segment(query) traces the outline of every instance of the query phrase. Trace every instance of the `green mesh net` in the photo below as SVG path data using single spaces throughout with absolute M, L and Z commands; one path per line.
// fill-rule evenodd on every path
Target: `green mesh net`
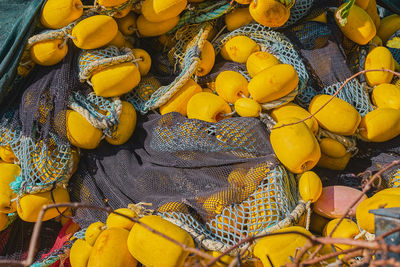
M 353 79 L 344 86 L 337 96 L 339 98 L 347 102 L 357 109 L 361 116 L 365 116 L 369 112 L 373 110 L 372 104 L 370 102 L 367 92 L 357 79 Z M 323 93 L 327 94 L 332 95 L 337 92 L 337 91 L 341 86 L 344 82 L 340 82 L 324 88 L 323 89 Z
M 247 187 L 240 190 L 253 192 L 251 195 L 241 194 L 243 198 L 242 203 L 226 206 L 224 202 L 229 198 L 229 192 L 220 192 L 208 198 L 204 203 L 205 208 L 218 214 L 204 224 L 199 223 L 188 211 L 187 207 L 182 203 L 170 203 L 161 207 L 159 212 L 163 217 L 176 219 L 193 229 L 198 233 L 205 236 L 206 239 L 215 240 L 227 245 L 234 245 L 245 237 L 255 235 L 275 225 L 288 216 L 297 205 L 297 194 L 296 183 L 293 176 L 282 167 L 278 166 L 271 170 L 264 164 L 259 164 L 248 170 L 239 166 L 231 174 L 228 179 L 233 183 L 240 187 Z M 254 183 L 249 183 L 249 176 L 255 176 Z M 161 210 L 169 210 L 169 212 L 164 212 Z M 260 183 L 255 182 L 261 179 Z
M 202 3 L 194 4 L 196 3 L 191 3 L 190 8 L 183 12 L 177 25 L 170 32 L 174 32 L 179 29 L 189 24 L 197 24 L 217 19 L 223 15 L 234 9 L 234 7 L 231 3 L 227 3 L 227 1 L 223 0 L 216 1 L 212 0 L 213 1 L 206 1 Z
M 95 127 L 102 130 L 104 134 L 108 136 L 112 136 L 112 132 L 116 130 L 119 122 L 119 116 L 121 112 L 122 108 L 121 102 L 118 97 L 110 98 L 106 98 L 96 95 L 93 91 L 85 95 L 81 92 L 75 92 L 70 96 L 69 103 L 69 107 L 79 113 L 83 116 Z
M 392 54 L 393 58 L 400 64 L 400 30 L 397 31 L 397 32 L 392 35 L 386 43 L 386 46 Z
M 47 191 L 57 185 L 66 185 L 71 175 L 73 163 L 72 154 L 70 146 L 59 141 L 57 134 L 51 133 L 51 137 L 47 142 L 42 141 L 36 142 L 32 137 L 23 135 L 20 126 L 16 125 L 14 120 L 15 112 L 8 112 L 3 115 L 0 126 L 1 137 L 0 146 L 9 146 L 15 155 L 21 168 L 21 173 L 11 185 L 11 187 L 18 195 L 32 193 Z
M 179 67 L 180 72 L 173 82 L 167 85 L 159 87 L 153 92 L 149 98 L 144 96 L 149 96 L 148 84 L 147 81 L 141 83 L 134 89 L 135 93 L 127 95 L 127 100 L 134 105 L 135 109 L 144 114 L 159 107 L 170 99 L 194 74 L 200 61 L 200 52 L 211 28 L 211 24 L 205 23 L 206 24 L 186 26 L 187 28 L 180 30 L 178 34 L 185 33 L 180 39 L 178 36 L 178 45 L 176 50 L 174 50 L 173 56 L 174 64 Z
M 400 169 L 398 169 L 389 177 L 388 181 L 388 185 L 389 187 L 398 188 L 400 187 Z
M 216 53 L 219 53 L 223 45 L 231 39 L 240 35 L 249 37 L 261 46 L 261 51 L 265 51 L 270 53 L 277 57 L 281 63 L 292 65 L 298 74 L 299 82 L 296 94 L 301 95 L 308 82 L 309 78 L 306 68 L 302 60 L 292 44 L 287 37 L 280 33 L 269 29 L 259 24 L 248 24 L 216 39 L 213 43 Z M 280 106 L 286 103 L 289 101 L 281 101 Z M 245 71 L 242 72 L 245 76 L 249 76 Z

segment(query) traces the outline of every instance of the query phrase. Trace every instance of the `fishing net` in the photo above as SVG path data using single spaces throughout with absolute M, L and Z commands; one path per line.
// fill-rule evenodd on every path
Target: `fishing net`
M 0 233 L 3 234 L 3 232 L 8 235 L 7 241 L 0 254 L 0 259 L 17 260 L 25 260 L 28 255 L 29 244 L 29 240 L 33 232 L 33 226 L 35 225 L 18 219 L 4 231 Z M 45 254 L 49 252 L 56 239 L 57 235 L 61 228 L 60 224 L 56 222 L 52 221 L 43 222 L 38 241 L 37 252 L 34 260 L 39 260 Z
M 283 27 L 287 27 L 292 25 L 294 24 L 306 16 L 311 10 L 315 1 L 313 0 L 297 0 L 291 8 L 290 11 L 290 16 L 288 20 L 283 26 Z
M 269 103 L 262 104 L 263 109 L 270 109 L 287 103 L 293 100 L 295 96 L 302 93 L 308 82 L 309 77 L 307 71 L 303 62 L 294 48 L 292 44 L 286 36 L 278 32 L 270 30 L 262 25 L 254 23 L 255 24 L 249 24 L 239 28 L 227 34 L 223 35 L 216 39 L 213 43 L 216 53 L 219 53 L 224 44 L 236 36 L 246 36 L 250 38 L 260 45 L 262 51 L 268 52 L 276 56 L 281 63 L 292 65 L 296 71 L 299 78 L 299 83 L 297 88 L 287 96 Z M 249 77 L 246 71 L 242 69 L 241 73 L 244 74 L 249 80 Z M 216 77 L 214 73 L 212 75 Z
M 66 111 L 68 100 L 68 93 L 80 83 L 74 78 L 73 51 L 67 55 L 63 62 L 51 67 L 36 66 L 28 77 L 21 83 L 20 88 L 15 88 L 15 92 L 21 92 L 16 94 L 10 104 L 4 107 L 4 111 L 1 115 L 1 145 L 10 147 L 16 156 L 21 167 L 21 173 L 12 184 L 12 188 L 19 194 L 33 193 L 51 189 L 57 184 L 65 186 L 70 176 L 73 162 L 70 148 L 65 131 L 65 117 L 59 115 Z M 63 128 L 64 132 L 56 131 Z M 21 103 L 17 107 L 15 103 Z
M 187 29 L 187 34 L 176 38 L 179 42 L 179 52 L 175 52 L 174 57 L 174 64 L 180 71 L 178 76 L 174 79 L 172 83 L 160 87 L 152 93 L 150 97 L 141 97 L 144 96 L 149 96 L 147 86 L 143 86 L 143 83 L 135 88 L 136 93 L 132 94 L 128 94 L 126 99 L 139 111 L 144 114 L 151 110 L 154 110 L 168 101 L 194 74 L 200 61 L 200 53 L 202 48 L 211 28 L 211 24 L 205 23 L 206 24 L 194 25 L 188 25 L 186 29 L 179 31 L 179 33 Z
M 400 187 L 400 169 L 397 170 L 389 177 L 388 182 L 388 186 L 391 187 L 397 188 Z
M 397 31 L 397 32 L 392 35 L 386 43 L 386 46 L 392 54 L 393 57 L 399 64 L 400 60 L 400 30 Z
M 18 82 L 17 67 L 24 51 L 24 44 L 35 30 L 38 19 L 37 15 L 40 11 L 43 0 L 31 0 L 33 1 L 23 0 L 10 2 L 5 0 L 0 0 L 0 16 L 1 20 L 0 27 L 0 103 L 2 104 L 7 101 L 10 94 L 10 87 L 13 87 Z
M 97 72 L 114 65 L 121 64 L 127 62 L 135 62 L 135 58 L 131 49 L 127 48 L 118 49 L 117 47 L 113 46 L 108 46 L 102 49 L 84 50 L 80 53 L 79 60 L 79 79 L 83 82 L 87 81 L 90 85 L 89 78 L 96 72 Z
M 245 64 L 231 62 L 217 63 L 207 77 L 195 77 L 203 43 L 221 29 L 218 18 L 237 7 L 226 1 L 207 1 L 199 4 L 192 4 L 184 11 L 178 24 L 167 36 L 172 38 L 173 47 L 160 49 L 159 54 L 152 53 L 154 39 L 138 40 L 137 44 L 147 50 L 148 43 L 153 63 L 152 74 L 142 77 L 136 88 L 122 97 L 106 98 L 98 96 L 91 89 L 90 78 L 94 72 L 122 62 L 136 62 L 131 50 L 111 47 L 78 52 L 66 37 L 71 28 L 42 33 L 47 37 L 65 39 L 65 45 L 69 45 L 69 52 L 63 61 L 51 67 L 35 66 L 32 72 L 14 88 L 7 106 L 0 111 L 0 145 L 8 145 L 14 151 L 22 172 L 11 185 L 19 196 L 69 186 L 71 200 L 114 209 L 129 207 L 131 203 L 151 203 L 150 209 L 189 232 L 204 249 L 222 251 L 246 237 L 273 231 L 295 224 L 310 206 L 299 199 L 295 177 L 278 162 L 269 143 L 269 132 L 262 119 L 235 117 L 212 123 L 186 118 L 177 113 L 170 113 L 163 116 L 148 113 L 163 105 L 191 78 L 211 89 L 216 77 L 222 70 L 236 70 L 249 79 Z M 294 66 L 299 76 L 299 85 L 289 97 L 262 107 L 269 109 L 294 100 L 305 107 L 317 93 L 333 94 L 353 71 L 345 63 L 350 50 L 361 48 L 349 42 L 347 47 L 331 21 L 326 25 L 316 22 L 309 22 L 289 28 L 294 24 L 322 13 L 327 2 L 337 1 L 298 0 L 291 9 L 290 19 L 284 26 L 286 35 L 257 24 L 250 24 L 215 39 L 213 43 L 217 53 L 226 42 L 237 35 L 245 35 L 256 41 L 263 50 L 275 55 L 281 62 Z M 74 152 L 68 141 L 65 114 L 70 109 L 77 111 L 106 136 L 112 136 L 118 126 L 122 99 L 129 101 L 140 112 L 135 132 L 127 143 L 116 147 L 103 141 L 97 149 L 83 152 L 78 171 L 71 177 L 75 162 Z M 355 188 L 363 182 L 354 175 L 368 167 L 375 172 L 380 165 L 398 158 L 398 138 L 386 145 L 365 144 L 343 173 L 317 170 L 325 185 L 351 183 Z M 0 254 L 9 259 L 25 259 L 27 250 L 27 236 L 31 235 L 33 225 L 14 221 L 14 214 L 9 219 L 10 227 L 0 234 Z M 34 266 L 47 266 L 61 260 L 73 244 L 74 238 L 61 245 L 50 250 L 60 226 L 53 222 L 46 222 L 40 236 L 41 240 Z M 352 80 L 338 96 L 353 105 L 363 115 L 372 109 L 360 80 Z M 106 221 L 107 213 L 90 209 L 77 209 L 73 219 L 84 229 L 75 234 L 75 238 L 83 238 L 86 227 L 96 221 Z M 97 12 L 114 16 L 129 6 L 139 2 L 130 0 L 119 6 L 107 8 L 97 6 Z M 391 169 L 383 177 L 389 187 L 399 186 L 400 177 L 399 170 Z M 31 66 L 26 52 L 21 64 Z M 30 41 L 42 40 L 37 36 Z
M 35 267 L 41 267 L 52 266 L 52 264 L 56 264 L 56 266 L 70 266 L 69 261 L 69 253 L 71 248 L 73 244 L 77 239 L 82 237 L 82 230 L 78 231 L 79 227 L 77 224 L 73 223 L 70 218 L 63 226 L 59 232 L 57 238 L 54 243 L 53 247 L 51 249 L 48 253 L 44 254 L 36 261 L 30 266 Z
M 79 92 L 75 92 L 69 96 L 69 108 L 78 112 L 90 122 L 94 127 L 99 129 L 103 131 L 104 135 L 111 137 L 113 133 L 116 129 L 118 125 L 119 121 L 119 117 L 121 113 L 122 109 L 121 101 L 118 97 L 110 98 L 106 98 L 98 96 L 92 91 L 87 90 L 86 93 Z
M 169 32 L 172 33 L 181 28 L 190 24 L 197 24 L 218 19 L 218 18 L 234 9 L 234 6 L 230 3 L 224 0 L 216 1 L 212 0 L 210 1 L 206 1 L 202 3 L 191 3 L 187 10 L 182 13 L 178 24 Z
M 312 79 L 318 91 L 318 86 L 321 93 L 333 95 L 343 83 L 352 73 L 349 67 L 346 63 L 346 55 L 341 45 L 343 38 L 333 19 L 333 15 L 328 11 L 328 24 L 313 21 L 307 22 L 301 25 L 297 25 L 288 31 L 288 34 L 295 43 L 299 50 L 301 55 L 305 60 L 312 75 Z M 367 113 L 372 110 L 372 106 L 369 100 L 368 94 L 363 86 L 357 79 L 353 79 L 351 82 L 346 84 L 339 94 L 338 97 L 353 105 L 359 112 L 363 116 Z
M 87 64 L 80 64 L 80 77 L 83 82 L 95 67 L 101 68 L 123 61 L 134 59 L 131 51 L 119 50 L 114 47 L 107 49 L 118 54 L 110 58 L 97 56 L 102 53 L 84 51 L 80 56 L 77 48 L 69 45 L 69 52 L 62 62 L 50 67 L 36 66 L 27 77 L 23 80 L 19 86 L 13 89 L 16 93 L 9 105 L 5 106 L 1 116 L 0 130 L 1 136 L 0 145 L 9 146 L 16 156 L 21 167 L 21 173 L 11 185 L 12 189 L 20 195 L 46 191 L 53 189 L 58 186 L 65 188 L 72 173 L 74 162 L 73 154 L 67 137 L 66 112 L 69 108 L 78 112 L 86 118 L 94 127 L 101 129 L 106 136 L 111 136 L 118 124 L 118 119 L 122 109 L 120 98 L 104 98 L 95 95 L 87 84 L 79 82 L 76 66 L 79 58 Z M 36 42 L 65 36 L 67 27 L 60 30 L 48 32 L 33 36 L 28 40 L 27 49 Z M 87 58 L 98 59 L 91 61 Z M 17 107 L 14 103 L 21 103 Z M 67 41 L 64 45 L 68 45 Z
M 152 203 L 151 209 L 158 210 L 164 217 L 172 219 L 183 228 L 188 227 L 198 236 L 202 235 L 205 243 L 219 244 L 220 248 L 233 244 L 246 235 L 252 235 L 277 225 L 293 211 L 298 203 L 296 184 L 293 176 L 277 163 L 269 143 L 269 135 L 264 126 L 259 120 L 252 118 L 229 118 L 215 124 L 186 118 L 177 113 L 169 113 L 163 116 L 153 115 L 142 118 L 145 122 L 137 127 L 133 136 L 128 143 L 117 147 L 102 143 L 98 149 L 88 152 L 87 156 L 81 159 L 79 171 L 70 182 L 73 200 L 87 203 L 98 206 L 109 206 L 113 208 L 127 207 L 129 203 Z M 94 210 L 78 209 L 74 218 L 82 227 L 86 227 L 91 223 L 98 220 L 106 221 L 106 214 Z

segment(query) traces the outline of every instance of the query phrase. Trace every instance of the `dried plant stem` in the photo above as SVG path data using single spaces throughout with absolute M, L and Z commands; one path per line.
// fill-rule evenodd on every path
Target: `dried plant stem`
M 400 77 L 400 73 L 387 69 L 371 69 L 369 70 L 363 70 L 353 75 L 344 81 L 343 83 L 336 92 L 332 95 L 330 99 L 317 110 L 309 116 L 301 120 L 292 123 L 284 124 L 281 125 L 277 127 L 272 128 L 272 130 L 281 128 L 287 126 L 294 125 L 299 123 L 304 122 L 310 119 L 316 115 L 318 113 L 330 102 L 335 98 L 348 82 L 349 82 L 353 79 L 363 74 L 368 72 L 381 71 L 389 72 Z
M 212 256 L 198 249 L 186 246 L 186 245 L 164 234 L 145 224 L 140 222 L 138 218 L 133 218 L 115 211 L 108 207 L 98 207 L 82 203 L 57 203 L 59 204 L 54 204 L 43 206 L 39 214 L 37 221 L 34 226 L 32 236 L 30 242 L 27 259 L 21 262 L 21 261 L 0 260 L 0 266 L 29 266 L 33 264 L 37 246 L 43 217 L 46 211 L 53 208 L 67 207 L 72 208 L 85 208 L 98 210 L 103 211 L 109 213 L 114 213 L 118 215 L 128 219 L 134 222 L 139 224 L 148 230 L 172 242 L 180 247 L 184 250 L 197 255 L 203 258 L 210 260 L 215 259 Z
M 397 160 L 387 165 L 382 168 L 370 178 L 363 188 L 363 189 L 356 199 L 354 199 L 350 206 L 346 209 L 345 213 L 343 214 L 338 222 L 332 230 L 329 235 L 330 238 L 336 230 L 340 224 L 348 214 L 350 211 L 359 201 L 370 188 L 371 190 L 371 186 L 375 179 L 376 179 L 381 176 L 381 174 L 392 167 L 400 164 L 400 160 Z M 316 251 L 315 250 L 311 256 L 312 259 L 322 248 L 322 246 L 319 246 Z M 298 255 L 299 257 L 296 262 L 299 262 L 301 258 L 306 252 L 304 250 L 303 254 Z
M 364 249 L 362 248 L 357 247 L 353 248 L 345 250 L 341 250 L 324 255 L 321 256 L 313 259 L 309 259 L 303 262 L 302 264 L 307 265 L 313 265 L 319 263 L 319 262 L 327 260 L 334 257 L 337 257 L 338 255 L 352 253 L 352 255 L 355 251 L 356 255 L 358 255 L 360 254 L 360 250 Z

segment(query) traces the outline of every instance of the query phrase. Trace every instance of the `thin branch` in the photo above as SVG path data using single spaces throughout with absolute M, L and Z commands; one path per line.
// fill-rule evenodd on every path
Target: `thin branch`
M 287 235 L 285 234 L 297 234 L 302 236 L 310 240 L 311 241 L 313 241 L 313 237 L 297 231 L 285 231 L 287 232 L 271 233 L 266 233 L 261 235 L 255 236 L 249 236 L 244 239 L 240 240 L 239 242 L 232 246 L 222 253 L 207 264 L 206 267 L 210 267 L 214 264 L 221 258 L 225 255 L 244 244 L 250 242 L 252 242 L 257 239 L 262 238 L 266 236 Z
M 363 255 L 364 251 L 364 249 L 360 250 L 359 250 L 352 252 L 350 252 L 345 255 L 344 254 L 341 260 L 342 263 L 345 263 L 351 260 L 354 260 L 354 258 L 359 257 L 361 257 Z
M 362 248 L 356 247 L 354 248 L 347 249 L 345 250 L 341 250 L 327 254 L 321 256 L 317 258 L 305 260 L 302 264 L 305 265 L 312 265 L 320 262 L 331 258 L 336 257 L 342 254 L 346 254 L 347 255 L 348 253 L 357 252 L 359 255 L 360 253 L 359 249 L 360 250 L 364 249 Z
M 388 258 L 390 259 L 386 259 L 374 260 L 370 262 L 370 266 L 389 266 L 398 267 L 400 266 L 400 262 L 396 261 L 396 259 L 394 258 Z
M 108 213 L 113 213 L 128 219 L 142 226 L 148 230 L 172 242 L 180 247 L 184 250 L 210 260 L 215 259 L 212 256 L 195 248 L 189 247 L 164 234 L 141 222 L 137 218 L 133 218 L 115 211 L 108 207 L 98 207 L 82 203 L 60 203 L 56 204 L 47 205 L 43 206 L 40 212 L 36 223 L 35 224 L 30 242 L 27 259 L 21 262 L 13 262 L 19 266 L 30 266 L 34 261 L 34 259 L 38 242 L 40 231 L 42 224 L 42 220 L 45 213 L 48 209 L 63 207 L 78 208 L 85 208 L 98 210 L 107 212 Z M 0 265 L 4 265 L 9 264 L 9 261 L 0 260 Z
M 346 210 L 344 214 L 341 218 L 337 224 L 332 230 L 329 235 L 331 237 L 332 235 L 336 230 L 339 225 L 344 219 L 348 214 L 353 207 L 357 204 L 368 190 L 371 189 L 371 185 L 373 184 L 374 180 L 381 176 L 382 173 L 395 166 L 400 164 L 400 160 L 396 160 L 385 166 L 372 176 L 370 180 L 366 183 L 363 189 L 359 195 Z
M 389 235 L 394 234 L 392 233 L 400 232 L 400 227 L 397 227 L 384 233 L 375 238 L 375 240 L 380 240 L 388 236 Z
M 400 227 L 390 230 L 379 237 L 374 241 L 357 240 L 342 238 L 332 238 L 331 236 L 341 222 L 351 209 L 371 187 L 374 180 L 391 167 L 400 164 L 400 159 L 383 167 L 375 174 L 371 178 L 364 187 L 360 195 L 349 207 L 336 226 L 332 231 L 328 237 L 320 237 L 310 236 L 297 231 L 291 231 L 275 233 L 267 233 L 260 235 L 246 237 L 215 258 L 208 254 L 195 248 L 189 247 L 171 238 L 143 223 L 137 218 L 132 218 L 126 215 L 114 211 L 108 207 L 98 207 L 82 203 L 62 203 L 43 206 L 40 212 L 31 237 L 27 259 L 23 261 L 5 260 L 0 260 L 0 266 L 30 266 L 34 260 L 43 218 L 46 211 L 53 208 L 65 207 L 76 208 L 84 208 L 93 209 L 110 213 L 114 213 L 141 225 L 148 230 L 172 242 L 180 247 L 184 250 L 211 261 L 205 266 L 211 266 L 221 259 L 225 255 L 244 244 L 248 243 L 246 248 L 250 247 L 253 241 L 266 236 L 271 236 L 292 234 L 296 234 L 302 236 L 308 240 L 308 244 L 302 248 L 296 257 L 294 266 L 311 264 L 325 260 L 347 252 L 347 251 L 332 253 L 316 258 L 315 257 L 323 245 L 344 244 L 357 247 L 348 250 L 348 252 L 357 251 L 362 249 L 365 254 L 364 259 L 371 259 L 371 251 L 383 251 L 384 253 L 391 252 L 400 253 L 400 246 L 389 245 L 381 241 L 384 237 L 394 233 L 400 231 Z M 302 258 L 307 251 L 318 243 L 317 249 L 311 255 L 308 260 L 300 264 Z M 374 261 L 374 264 L 381 264 L 381 261 Z M 238 260 L 236 258 L 235 264 Z
M 318 113 L 328 104 L 335 98 L 348 82 L 360 75 L 361 75 L 367 72 L 380 71 L 390 72 L 391 73 L 400 77 L 400 73 L 387 69 L 371 69 L 369 70 L 363 70 L 357 73 L 346 79 L 336 92 L 332 95 L 330 99 L 325 103 L 317 110 L 309 116 L 301 120 L 292 123 L 284 124 L 281 125 L 277 127 L 273 127 L 272 130 L 278 129 L 284 127 L 297 124 L 308 120 L 315 116 Z
M 382 168 L 370 178 L 371 179 L 367 182 L 357 198 L 353 200 L 351 204 L 347 209 L 338 222 L 332 230 L 329 235 L 329 237 L 331 237 L 338 227 L 339 225 L 344 219 L 348 214 L 350 211 L 359 201 L 364 195 L 371 187 L 372 184 L 376 178 L 380 177 L 381 174 L 392 167 L 400 164 L 400 160 L 396 160 L 398 161 L 393 161 L 392 163 L 388 164 Z M 310 258 L 313 258 L 322 248 L 322 246 L 319 246 L 313 253 Z M 303 255 L 299 255 L 300 260 Z

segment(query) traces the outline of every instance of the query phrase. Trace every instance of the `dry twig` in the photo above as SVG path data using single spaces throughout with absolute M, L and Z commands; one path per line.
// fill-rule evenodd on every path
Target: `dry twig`
M 0 260 L 0 266 L 29 266 L 34 263 L 34 260 L 37 248 L 42 221 L 44 215 L 47 210 L 54 208 L 66 207 L 73 208 L 85 208 L 98 210 L 103 211 L 109 213 L 114 213 L 118 215 L 128 219 L 134 222 L 139 224 L 148 230 L 172 242 L 180 247 L 184 250 L 197 255 L 201 257 L 209 260 L 213 260 L 215 258 L 210 255 L 202 251 L 195 248 L 189 247 L 164 234 L 145 224 L 140 222 L 138 218 L 133 218 L 115 211 L 108 207 L 99 207 L 82 203 L 57 203 L 59 204 L 54 204 L 43 206 L 39 214 L 37 221 L 34 226 L 29 246 L 28 255 L 25 261 L 5 260 Z
M 284 124 L 281 125 L 277 127 L 272 128 L 272 130 L 280 128 L 287 126 L 294 125 L 299 123 L 304 122 L 313 117 L 323 109 L 330 102 L 335 98 L 348 82 L 349 82 L 353 79 L 363 74 L 368 72 L 381 71 L 389 72 L 400 77 L 400 73 L 387 69 L 372 69 L 368 70 L 363 70 L 353 75 L 344 81 L 343 83 L 336 92 L 332 95 L 330 99 L 317 110 L 309 116 L 301 120 L 292 123 Z

